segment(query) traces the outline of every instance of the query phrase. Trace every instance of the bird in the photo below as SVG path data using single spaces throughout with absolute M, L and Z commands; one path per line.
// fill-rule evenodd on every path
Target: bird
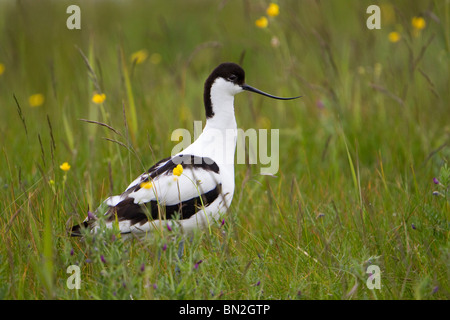
M 190 233 L 197 229 L 210 228 L 212 224 L 220 221 L 230 207 L 235 189 L 234 160 L 237 138 L 237 126 L 234 107 L 234 96 L 244 91 L 252 92 L 275 99 L 284 100 L 296 99 L 302 96 L 283 98 L 266 93 L 245 83 L 245 72 L 241 66 L 232 62 L 225 62 L 217 66 L 205 81 L 203 97 L 206 117 L 206 123 L 202 132 L 194 142 L 179 153 L 159 161 L 133 181 L 122 194 L 108 197 L 93 214 L 90 210 L 85 220 L 80 224 L 73 226 L 70 232 L 72 236 L 83 236 L 82 229 L 87 229 L 91 232 L 98 232 L 102 225 L 111 228 L 116 224 L 122 237 L 137 236 L 141 237 L 163 228 L 170 230 L 178 226 L 183 233 Z

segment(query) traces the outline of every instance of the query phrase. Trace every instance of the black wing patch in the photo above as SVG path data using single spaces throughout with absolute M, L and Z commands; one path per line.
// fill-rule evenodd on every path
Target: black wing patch
M 162 163 L 166 162 L 172 158 L 170 157 L 166 157 L 168 158 L 165 158 L 159 161 L 150 168 L 147 172 L 147 173 L 151 173 L 155 171 Z
M 201 195 L 174 205 L 159 205 L 155 199 L 144 204 L 138 204 L 134 203 L 134 198 L 128 198 L 120 202 L 115 207 L 110 207 L 107 213 L 107 221 L 114 221 L 117 215 L 118 221 L 130 221 L 130 225 L 134 225 L 138 223 L 142 225 L 151 219 L 160 219 L 158 218 L 172 219 L 176 218 L 178 213 L 179 219 L 188 219 L 202 208 L 202 204 L 205 208 L 214 201 L 215 201 L 222 191 L 222 186 L 219 182 L 215 188 Z M 201 169 L 219 174 L 219 167 L 212 159 L 205 157 L 200 157 L 192 155 L 180 155 L 172 158 L 167 158 L 160 161 L 148 170 L 148 176 L 142 179 L 140 183 L 126 191 L 127 194 L 138 191 L 141 187 L 141 183 L 153 180 L 159 176 L 172 174 L 174 169 L 178 164 L 182 165 L 184 169 L 195 168 Z
M 179 164 L 183 165 L 183 169 L 196 168 L 200 168 L 206 171 L 211 171 L 219 175 L 219 167 L 214 161 L 209 158 L 205 157 L 200 157 L 192 155 L 179 155 L 168 160 L 164 159 L 156 164 L 148 170 L 149 175 L 141 180 L 141 183 L 150 181 L 163 174 L 167 175 L 172 174 L 174 168 Z M 138 191 L 141 187 L 140 188 L 140 183 L 135 186 L 126 191 L 130 193 Z M 161 162 L 167 161 L 165 164 L 157 168 L 158 164 L 163 163 Z
M 144 204 L 135 204 L 133 198 L 129 198 L 122 201 L 115 206 L 109 208 L 107 221 L 110 222 L 115 221 L 116 217 L 118 221 L 130 221 L 130 226 L 137 224 L 143 225 L 150 220 L 163 219 L 173 219 L 177 218 L 177 214 L 179 219 L 187 219 L 189 218 L 202 208 L 202 206 L 206 207 L 216 200 L 222 192 L 222 185 L 218 184 L 215 189 L 209 191 L 199 196 L 174 205 L 158 205 L 157 201 L 153 200 Z

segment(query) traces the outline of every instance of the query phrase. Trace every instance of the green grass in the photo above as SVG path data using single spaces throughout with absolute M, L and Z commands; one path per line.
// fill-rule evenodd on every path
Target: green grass
M 414 299 L 449 299 L 450 254 L 449 233 L 450 81 L 450 1 L 396 1 L 394 7 L 381 0 L 382 30 L 366 29 L 366 9 L 374 1 L 351 1 L 351 5 L 335 1 L 280 1 L 280 15 L 269 19 L 268 29 L 258 29 L 253 22 L 264 14 L 269 1 L 155 1 L 101 2 L 81 1 L 81 30 L 66 29 L 68 1 L 0 1 L 0 62 L 5 68 L 0 79 L 0 299 Z M 241 62 L 246 71 L 248 84 L 280 96 L 303 95 L 297 102 L 280 102 L 244 93 L 236 97 L 236 114 L 239 128 L 280 128 L 280 168 L 275 178 L 259 175 L 260 165 L 236 165 L 236 193 L 224 225 L 185 240 L 182 260 L 177 255 L 181 239 L 176 231 L 158 234 L 146 241 L 114 239 L 114 231 L 84 240 L 69 238 L 66 230 L 111 194 L 121 193 L 130 181 L 161 158 L 167 157 L 176 143 L 169 139 L 175 128 L 193 129 L 193 120 L 205 120 L 202 98 L 203 82 L 214 67 L 222 61 Z M 76 264 L 81 268 L 81 290 L 68 290 L 66 267 Z M 366 268 L 373 263 L 381 269 L 381 290 L 368 290 Z M 415 38 L 410 19 L 422 14 L 428 26 Z M 143 64 L 132 64 L 129 56 L 140 49 L 146 49 L 150 56 Z M 40 107 L 29 107 L 28 97 L 36 93 L 44 94 L 45 101 Z M 96 90 L 106 94 L 104 105 L 96 105 L 90 100 Z M 389 43 L 388 34 L 394 30 L 401 32 L 401 42 Z M 80 118 L 109 124 L 117 132 Z M 58 167 L 67 160 L 72 168 L 65 173 Z M 158 63 L 150 58 L 155 52 L 162 58 Z M 274 36 L 279 40 L 279 47 L 270 45 Z M 435 176 L 441 184 L 432 183 Z

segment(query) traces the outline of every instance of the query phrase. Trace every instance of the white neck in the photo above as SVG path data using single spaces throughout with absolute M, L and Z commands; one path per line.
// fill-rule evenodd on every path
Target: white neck
M 234 159 L 237 137 L 237 126 L 234 111 L 234 95 L 243 90 L 231 83 L 226 81 L 222 78 L 216 79 L 211 87 L 210 94 L 213 116 L 207 119 L 206 124 L 202 133 L 194 143 L 184 150 L 185 153 L 191 152 L 194 154 L 209 157 L 222 166 L 231 172 L 234 172 Z
M 208 119 L 201 135 L 198 140 L 203 142 L 203 148 L 202 152 L 209 156 L 218 163 L 234 167 L 234 159 L 237 137 L 237 126 L 235 117 L 233 104 L 234 98 L 233 96 L 228 96 L 228 99 L 224 99 L 224 97 L 216 99 L 212 99 L 213 108 L 214 112 L 214 116 Z

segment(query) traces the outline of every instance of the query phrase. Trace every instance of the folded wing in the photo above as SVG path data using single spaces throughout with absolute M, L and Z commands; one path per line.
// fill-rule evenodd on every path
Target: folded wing
M 188 219 L 199 211 L 213 202 L 221 195 L 222 189 L 219 168 L 216 163 L 209 158 L 187 155 L 179 155 L 174 157 L 162 160 L 132 182 L 122 194 L 108 198 L 104 203 L 108 206 L 105 215 L 107 227 L 111 225 L 114 221 L 118 221 L 121 233 L 127 233 L 139 231 L 139 227 L 152 220 L 176 219 Z M 97 227 L 96 219 L 88 216 L 82 225 L 91 228 Z M 72 236 L 80 235 L 80 225 L 72 227 Z M 178 165 L 182 166 L 183 170 L 180 176 L 174 175 L 174 170 Z

